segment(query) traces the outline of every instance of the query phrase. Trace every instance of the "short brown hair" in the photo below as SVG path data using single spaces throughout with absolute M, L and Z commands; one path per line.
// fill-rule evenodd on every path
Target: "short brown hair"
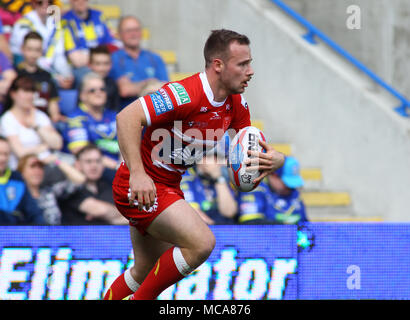
M 92 59 L 94 55 L 100 54 L 104 54 L 109 56 L 110 58 L 111 56 L 110 51 L 106 45 L 100 45 L 96 47 L 90 49 L 90 62 L 92 62 Z
M 29 40 L 33 40 L 32 39 L 36 40 L 43 41 L 43 40 L 42 36 L 37 32 L 35 31 L 31 31 L 29 32 L 24 36 L 23 45 Z
M 89 151 L 94 151 L 92 150 L 98 151 L 102 156 L 103 154 L 101 150 L 97 145 L 90 143 L 89 143 L 83 147 L 78 151 L 76 152 L 75 156 L 77 160 L 79 160 L 82 154 L 87 153 Z
M 3 108 L 1 111 L 0 115 L 2 115 L 3 114 L 13 106 L 14 102 L 11 96 L 11 93 L 16 91 L 20 89 L 27 91 L 31 91 L 33 92 L 37 91 L 36 86 L 34 80 L 30 77 L 26 75 L 18 75 L 13 81 L 7 93 L 4 104 Z
M 249 45 L 250 41 L 248 37 L 244 35 L 238 33 L 234 31 L 223 29 L 219 29 L 217 30 L 212 30 L 210 35 L 207 40 L 204 47 L 204 51 L 205 65 L 206 68 L 211 64 L 213 59 L 217 57 L 221 58 L 223 60 L 227 58 L 229 45 L 233 42 L 237 42 L 242 45 Z

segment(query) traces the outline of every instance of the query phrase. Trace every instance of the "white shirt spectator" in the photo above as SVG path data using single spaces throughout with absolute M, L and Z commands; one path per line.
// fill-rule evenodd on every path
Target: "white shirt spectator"
M 24 147 L 33 147 L 41 144 L 42 141 L 38 133 L 32 128 L 28 128 L 22 125 L 16 118 L 11 111 L 6 111 L 0 120 L 0 133 L 5 137 L 14 136 L 18 136 L 21 143 Z M 37 110 L 35 112 L 35 126 L 41 127 L 46 126 L 52 126 L 51 121 L 47 115 L 41 111 Z M 12 170 L 14 170 L 17 168 L 18 160 L 15 154 L 11 153 L 9 161 L 9 165 Z M 50 155 L 50 151 L 43 151 L 38 156 L 40 160 L 44 159 Z

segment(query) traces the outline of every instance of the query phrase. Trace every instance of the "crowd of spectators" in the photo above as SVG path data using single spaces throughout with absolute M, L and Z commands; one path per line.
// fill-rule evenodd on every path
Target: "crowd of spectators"
M 142 47 L 142 24 L 138 18 L 128 15 L 121 18 L 115 31 L 107 22 L 100 11 L 90 8 L 88 0 L 70 0 L 70 10 L 63 12 L 61 22 L 49 15 L 49 5 L 61 5 L 60 1 L 46 0 L 25 0 L 19 10 L 9 10 L 4 6 L 0 10 L 0 225 L 42 224 L 47 225 L 124 224 L 128 223 L 117 210 L 112 199 L 111 184 L 117 167 L 121 161 L 116 131 L 115 114 L 137 97 L 156 91 L 169 80 L 166 65 L 159 55 Z M 205 158 L 203 162 L 188 170 L 180 184 L 186 199 L 207 224 L 282 223 L 295 224 L 306 220 L 305 209 L 298 190 L 304 184 L 299 174 L 299 164 L 295 158 L 287 157 L 283 169 L 272 174 L 251 193 L 242 193 L 232 190 L 225 167 L 212 155 Z M 69 102 L 65 97 L 68 92 L 75 93 Z M 2 19 L 8 27 L 3 26 Z M 72 106 L 66 107 L 70 101 Z

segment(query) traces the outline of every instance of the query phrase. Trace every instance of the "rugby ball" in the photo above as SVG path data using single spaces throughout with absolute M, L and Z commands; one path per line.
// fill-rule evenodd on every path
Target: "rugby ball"
M 247 151 L 249 150 L 261 152 L 267 152 L 259 145 L 259 140 L 266 141 L 266 140 L 262 132 L 257 128 L 249 125 L 248 127 L 242 128 L 234 137 L 230 144 L 228 162 L 228 170 L 231 183 L 237 190 L 247 192 L 252 190 L 258 185 L 253 183 L 254 179 L 258 178 L 260 174 L 259 170 L 246 171 L 247 166 L 245 162 L 248 158 L 252 158 L 255 156 L 249 156 Z

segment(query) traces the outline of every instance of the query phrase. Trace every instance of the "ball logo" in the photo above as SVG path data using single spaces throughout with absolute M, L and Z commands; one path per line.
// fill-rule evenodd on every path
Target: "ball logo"
M 251 176 L 247 174 L 243 174 L 241 177 L 241 179 L 243 183 L 247 183 L 247 184 L 251 183 L 251 178 L 252 178 Z
M 249 133 L 248 137 L 249 147 L 248 145 L 248 150 L 253 151 L 257 151 L 258 147 L 258 142 L 254 133 Z
M 252 165 L 246 163 L 246 160 L 250 158 L 255 158 L 255 156 L 248 155 L 248 151 L 264 152 L 263 148 L 259 144 L 259 140 L 265 141 L 263 134 L 260 130 L 255 127 L 250 126 L 240 130 L 236 135 L 230 144 L 230 161 L 228 169 L 229 174 L 232 184 L 242 191 L 252 191 L 257 186 L 253 182 L 260 174 L 260 170 L 252 170 L 246 169 Z

